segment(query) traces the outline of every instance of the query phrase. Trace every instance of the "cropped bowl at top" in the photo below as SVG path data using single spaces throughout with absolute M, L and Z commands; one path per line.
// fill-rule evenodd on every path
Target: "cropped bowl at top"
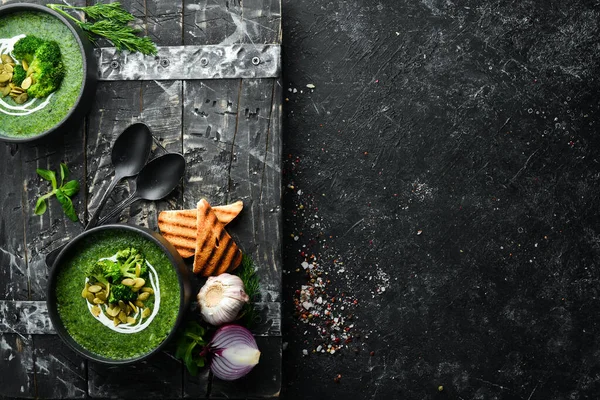
M 8 96 L 0 98 L 0 141 L 17 142 L 25 142 L 45 138 L 54 133 L 75 132 L 92 105 L 96 89 L 97 67 L 93 52 L 93 47 L 87 37 L 76 24 L 50 8 L 36 4 L 14 3 L 0 7 L 0 53 L 8 53 L 20 35 L 33 35 L 45 40 L 52 40 L 58 43 L 65 68 L 65 76 L 57 90 L 45 98 L 29 98 L 24 104 L 18 105 Z M 13 60 L 18 64 L 22 60 Z
M 173 246 L 157 233 L 141 227 L 117 224 L 96 227 L 79 235 L 69 242 L 57 257 L 51 269 L 48 283 L 47 304 L 50 318 L 55 330 L 64 342 L 76 352 L 88 359 L 109 365 L 120 365 L 134 363 L 148 358 L 161 350 L 175 334 L 189 305 L 191 294 L 188 271 L 181 257 Z M 127 248 L 136 248 L 149 263 L 147 281 L 151 281 L 153 291 L 147 307 L 150 311 L 146 317 L 142 317 L 142 307 L 137 308 L 133 302 L 127 311 L 134 320 L 113 327 L 108 311 L 117 310 L 117 303 L 97 305 L 103 315 L 94 315 L 92 311 L 94 307 L 83 295 L 86 284 L 88 266 L 98 261 L 112 257 L 119 251 Z M 114 287 L 109 284 L 109 292 Z

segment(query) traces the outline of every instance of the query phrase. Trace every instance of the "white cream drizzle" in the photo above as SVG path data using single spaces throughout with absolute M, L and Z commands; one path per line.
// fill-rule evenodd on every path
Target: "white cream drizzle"
M 54 93 L 52 93 L 44 99 L 33 98 L 22 104 L 17 106 L 10 105 L 0 98 L 0 112 L 13 116 L 18 116 L 27 115 L 45 108 L 48 104 Z M 17 41 L 26 36 L 24 33 L 10 38 L 0 38 L 0 54 L 10 54 L 17 64 L 21 64 L 14 56 L 12 52 Z
M 142 310 L 138 307 L 138 311 L 130 316 L 136 319 L 136 324 L 122 323 L 115 327 L 112 320 L 105 315 L 108 305 L 104 304 L 99 305 L 101 309 L 101 313 L 95 318 L 104 325 L 110 329 L 117 332 L 130 334 L 139 332 L 145 329 L 152 321 L 156 315 L 160 307 L 160 289 L 158 275 L 154 267 L 146 260 L 146 264 L 149 269 L 149 277 L 151 286 L 154 291 L 154 304 L 152 312 L 150 316 L 142 321 L 141 314 Z M 106 260 L 116 261 L 116 254 L 111 257 L 102 258 L 99 260 Z M 86 301 L 88 309 L 93 317 L 92 309 L 93 305 Z

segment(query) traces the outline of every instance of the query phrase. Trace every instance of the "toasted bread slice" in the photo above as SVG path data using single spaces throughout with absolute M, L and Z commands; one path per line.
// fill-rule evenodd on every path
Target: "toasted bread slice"
M 243 203 L 241 200 L 234 203 L 226 205 L 217 206 L 211 207 L 217 217 L 218 221 L 224 225 L 226 225 L 234 219 L 240 213 L 243 208 Z
M 196 226 L 197 214 L 196 210 L 178 210 L 176 211 L 164 211 L 159 214 L 158 221 L 158 225 L 162 235 L 175 247 L 181 256 L 185 258 L 193 256 L 195 252 L 196 242 Z
M 219 222 L 214 211 L 206 200 L 202 199 L 198 204 L 197 217 L 196 245 L 193 272 L 205 276 L 217 275 L 239 266 L 242 258 L 242 254 L 235 242 L 225 230 L 223 224 Z
M 183 258 L 194 256 L 196 246 L 197 218 L 197 209 L 187 209 L 185 210 L 163 211 L 159 213 L 158 224 L 161 233 L 167 240 L 173 244 Z M 212 207 L 212 209 L 217 218 L 219 224 L 225 226 L 230 222 L 241 212 L 243 205 L 243 201 L 238 201 L 232 204 Z

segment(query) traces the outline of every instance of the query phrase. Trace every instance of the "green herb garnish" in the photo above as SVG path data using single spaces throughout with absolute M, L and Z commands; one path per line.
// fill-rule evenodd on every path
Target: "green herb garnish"
M 153 55 L 157 54 L 157 49 L 155 43 L 147 36 L 142 37 L 138 36 L 141 30 L 131 27 L 128 23 L 134 20 L 134 16 L 124 9 L 119 2 L 105 4 L 100 3 L 90 6 L 82 7 L 59 4 L 47 4 L 48 7 L 60 13 L 75 22 L 81 29 L 85 31 L 92 42 L 96 41 L 97 37 L 102 37 L 107 39 L 119 50 L 128 50 L 132 52 L 139 52 L 146 55 L 152 54 Z M 86 18 L 86 22 L 81 21 L 68 14 L 65 10 L 79 11 L 83 12 Z
M 259 277 L 257 276 L 253 261 L 248 255 L 243 254 L 241 265 L 237 268 L 237 274 L 244 284 L 244 290 L 251 300 L 245 304 L 241 312 L 242 318 L 242 323 L 249 328 L 259 321 L 260 317 L 254 307 L 254 300 L 259 291 Z
M 40 169 L 36 170 L 39 176 L 43 179 L 51 182 L 52 190 L 39 198 L 36 203 L 34 211 L 36 215 L 43 215 L 47 209 L 47 199 L 55 195 L 61 205 L 66 216 L 76 223 L 79 220 L 74 208 L 71 197 L 77 193 L 79 189 L 79 181 L 73 180 L 66 182 L 70 172 L 66 164 L 61 162 L 60 167 L 60 186 L 58 186 L 57 178 L 55 172 L 50 170 Z
M 191 321 L 180 334 L 177 340 L 177 347 L 175 357 L 183 361 L 190 374 L 194 376 L 198 374 L 198 369 L 204 366 L 206 361 L 203 352 L 203 348 L 207 343 L 203 338 L 206 332 L 204 328 L 195 321 Z

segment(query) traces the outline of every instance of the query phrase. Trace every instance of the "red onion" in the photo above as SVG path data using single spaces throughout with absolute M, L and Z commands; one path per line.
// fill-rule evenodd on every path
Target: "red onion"
M 210 368 L 214 375 L 220 379 L 229 381 L 244 377 L 258 363 L 260 356 L 260 352 L 254 338 L 249 330 L 239 325 L 226 325 L 219 328 L 215 333 L 209 345 L 209 350 L 213 355 Z

